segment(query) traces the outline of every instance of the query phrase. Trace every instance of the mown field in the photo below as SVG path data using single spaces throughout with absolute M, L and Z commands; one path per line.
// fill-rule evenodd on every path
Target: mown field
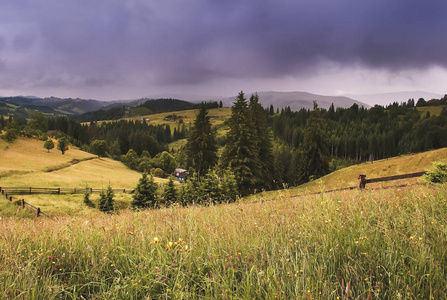
M 53 149 L 49 152 L 43 148 L 43 142 L 33 139 L 19 138 L 9 145 L 4 141 L 0 139 L 0 187 L 42 187 L 49 188 L 54 187 L 82 189 L 88 187 L 96 189 L 106 189 L 109 184 L 115 189 L 122 189 L 131 190 L 135 188 L 142 174 L 131 170 L 121 163 L 108 158 L 99 158 L 91 154 L 72 147 L 62 155 L 59 150 Z M 71 215 L 91 213 L 82 206 L 83 195 L 66 195 L 62 197 L 57 195 L 33 195 L 16 196 L 40 208 L 44 212 L 51 215 Z M 4 217 L 17 214 L 17 207 L 5 201 L 0 201 L 0 208 Z M 132 199 L 130 194 L 116 193 L 116 200 L 119 207 L 127 207 Z M 162 184 L 167 179 L 153 178 L 157 183 Z M 100 198 L 98 193 L 91 195 L 94 202 Z
M 336 172 L 303 187 L 257 194 L 232 204 L 212 206 L 173 207 L 156 210 L 134 211 L 125 208 L 130 200 L 128 194 L 116 195 L 122 209 L 114 214 L 107 214 L 85 207 L 80 196 L 68 195 L 40 195 L 24 196 L 28 202 L 36 201 L 51 217 L 37 217 L 4 199 L 0 201 L 0 299 L 443 299 L 447 298 L 447 185 L 431 185 L 414 181 L 418 184 L 380 190 L 356 190 L 295 197 L 316 190 L 323 191 L 357 184 L 357 174 L 367 174 L 368 178 L 415 172 L 430 167 L 431 161 L 445 158 L 446 149 L 353 166 Z M 65 183 L 66 187 L 102 184 L 123 188 L 136 185 L 140 175 L 113 161 L 100 159 L 72 148 L 64 156 L 54 149 L 48 154 L 39 141 L 20 139 L 8 146 L 0 141 L 1 169 L 0 185 Z M 74 158 L 80 162 L 72 164 Z

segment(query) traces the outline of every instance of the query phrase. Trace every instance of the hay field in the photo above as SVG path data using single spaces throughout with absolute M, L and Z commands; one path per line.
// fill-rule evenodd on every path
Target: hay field
M 59 150 L 53 149 L 48 153 L 43 147 L 42 141 L 32 139 L 20 138 L 8 145 L 0 139 L 0 187 L 39 187 L 52 188 L 56 187 L 76 189 L 80 189 L 88 187 L 96 189 L 106 189 L 109 184 L 115 189 L 122 189 L 131 190 L 135 188 L 142 174 L 130 169 L 120 162 L 107 158 L 99 158 L 91 154 L 72 147 L 63 156 Z M 52 215 L 80 215 L 91 212 L 82 206 L 83 195 L 33 195 L 14 196 L 41 208 L 43 212 Z M 11 216 L 17 214 L 17 207 L 12 205 L 8 201 L 0 200 L 0 207 L 4 216 Z M 123 208 L 128 207 L 132 196 L 128 194 L 116 194 L 117 205 Z M 168 180 L 154 177 L 155 182 L 162 184 Z M 100 197 L 97 193 L 91 196 L 94 203 Z M 18 215 L 24 215 L 21 211 Z

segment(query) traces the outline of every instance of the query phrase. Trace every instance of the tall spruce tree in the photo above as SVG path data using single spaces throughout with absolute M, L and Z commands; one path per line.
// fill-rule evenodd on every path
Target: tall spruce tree
M 325 120 L 321 116 L 316 102 L 314 100 L 314 108 L 310 115 L 303 133 L 303 142 L 300 146 L 298 153 L 298 161 L 299 165 L 298 178 L 298 183 L 306 182 L 313 178 L 321 177 L 329 172 L 329 138 L 327 132 Z
M 244 93 L 240 92 L 235 101 L 231 109 L 232 113 L 231 117 L 228 122 L 230 129 L 226 137 L 226 145 L 223 151 L 221 163 L 223 168 L 227 168 L 232 171 L 238 184 L 239 194 L 246 195 L 260 188 L 260 181 L 258 177 L 260 168 L 261 168 L 259 157 L 258 144 L 256 139 L 257 133 L 252 120 L 250 111 Z
M 206 106 L 202 101 L 199 107 L 199 112 L 194 122 L 194 125 L 192 129 L 186 145 L 188 160 L 188 167 L 193 167 L 199 176 L 205 175 L 209 169 L 211 169 L 217 162 L 217 145 L 215 135 L 212 129 Z
M 273 153 L 272 134 L 268 124 L 267 113 L 259 102 L 259 98 L 256 92 L 256 94 L 250 96 L 249 107 L 251 117 L 255 130 L 255 135 L 254 139 L 257 144 L 257 153 L 259 157 L 260 168 L 258 168 L 259 174 L 255 174 L 260 180 L 261 188 L 266 189 L 271 189 L 273 185 L 274 161 Z

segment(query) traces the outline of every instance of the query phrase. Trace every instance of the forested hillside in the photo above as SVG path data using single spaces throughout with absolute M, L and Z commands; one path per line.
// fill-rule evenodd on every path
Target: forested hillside
M 321 116 L 327 124 L 328 146 L 332 157 L 361 161 L 381 159 L 411 152 L 419 152 L 431 149 L 435 149 L 447 146 L 447 124 L 446 97 L 435 102 L 439 105 L 444 105 L 439 116 L 431 116 L 430 113 L 421 115 L 419 108 L 425 106 L 419 102 L 416 107 L 413 100 L 401 104 L 395 103 L 386 107 L 376 105 L 370 109 L 366 109 L 355 104 L 349 108 L 340 108 L 334 109 L 333 105 L 327 110 L 321 109 Z M 275 137 L 283 141 L 288 145 L 294 148 L 299 148 L 303 141 L 303 131 L 311 112 L 303 109 L 295 113 L 287 108 L 282 110 L 280 114 L 272 120 L 272 126 Z
M 99 156 L 109 156 L 125 163 L 129 168 L 163 177 L 173 173 L 175 168 L 189 169 L 189 192 L 183 194 L 183 204 L 193 194 L 202 194 L 199 199 L 220 198 L 220 192 L 212 189 L 220 184 L 216 179 L 227 180 L 229 185 L 236 184 L 237 195 L 245 195 L 259 191 L 297 185 L 322 176 L 341 167 L 365 161 L 386 158 L 408 153 L 447 147 L 447 123 L 446 98 L 427 100 L 419 99 L 416 104 L 413 99 L 401 104 L 395 103 L 386 107 L 377 106 L 367 109 L 354 104 L 349 108 L 335 108 L 333 104 L 329 109 L 320 109 L 315 102 L 312 110 L 302 109 L 296 112 L 287 107 L 276 113 L 272 106 L 265 110 L 260 104 L 258 94 L 252 95 L 249 99 L 241 92 L 235 100 L 228 120 L 219 125 L 219 135 L 211 124 L 207 109 L 218 103 L 209 103 L 201 105 L 194 124 L 186 125 L 181 118 L 164 124 L 152 125 L 145 118 L 137 120 L 120 120 L 100 123 L 92 122 L 83 124 L 63 116 L 49 117 L 39 112 L 33 112 L 28 119 L 1 116 L 0 123 L 3 138 L 11 142 L 19 135 L 47 140 L 49 136 L 59 140 L 58 146 L 63 145 L 64 152 L 69 142 Z M 185 143 L 174 151 L 169 143 L 186 138 Z M 149 101 L 140 107 L 149 108 Z M 170 106 L 164 106 L 157 109 L 166 110 Z
M 153 99 L 147 100 L 140 104 L 135 106 L 127 107 L 125 105 L 92 111 L 73 117 L 80 122 L 86 122 L 108 120 L 117 120 L 126 117 L 140 116 L 165 112 L 170 112 L 184 110 L 194 109 L 198 107 L 198 105 L 187 101 L 176 99 L 167 99 L 162 98 L 158 99 Z M 216 102 L 207 102 L 207 108 L 218 108 L 218 103 Z

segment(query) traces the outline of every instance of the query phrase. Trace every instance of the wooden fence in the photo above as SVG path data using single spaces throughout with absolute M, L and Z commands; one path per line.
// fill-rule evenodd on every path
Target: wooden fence
M 344 188 L 329 190 L 322 192 L 318 192 L 307 194 L 292 196 L 292 198 L 296 198 L 305 196 L 322 194 L 323 193 L 330 193 L 340 191 L 351 190 L 359 188 L 360 189 L 365 189 L 367 183 L 373 183 L 398 180 L 411 178 L 420 177 L 426 174 L 426 172 L 415 172 L 417 173 L 412 173 L 383 177 L 370 179 L 366 179 L 366 175 L 359 175 L 358 180 L 359 178 L 359 186 L 353 186 Z M 408 184 L 397 185 L 399 186 L 386 187 L 386 188 L 399 187 L 406 187 Z M 375 189 L 386 189 L 383 187 L 378 188 L 372 188 Z
M 43 194 L 55 194 L 59 195 L 64 194 L 84 194 L 87 190 L 91 193 L 98 193 L 105 190 L 104 189 L 82 188 L 52 188 L 30 187 L 0 187 L 0 191 L 4 191 L 10 195 L 20 195 Z M 113 189 L 113 192 L 118 193 L 132 193 L 135 191 L 132 189 Z
M 55 188 L 22 187 L 0 187 L 1 194 L 5 196 L 5 198 L 12 202 L 15 199 L 10 195 L 43 194 L 83 194 L 88 190 L 84 188 L 83 189 Z M 329 190 L 323 192 L 319 192 L 301 195 L 292 196 L 292 198 L 296 198 L 305 196 L 321 194 L 322 193 L 330 193 L 340 191 L 358 189 L 356 188 L 364 189 L 367 183 L 372 183 L 398 180 L 419 177 L 423 176 L 427 172 L 418 172 L 416 173 L 410 173 L 406 174 L 370 179 L 366 179 L 366 175 L 359 175 L 359 186 L 355 186 L 337 189 Z M 41 209 L 28 203 L 22 198 L 20 204 L 23 207 L 27 206 L 36 211 L 37 216 L 43 215 L 48 216 L 40 210 Z M 113 189 L 114 192 L 121 193 L 133 193 L 135 190 L 117 189 Z M 87 188 L 91 193 L 104 191 L 102 189 L 97 189 Z M 397 187 L 404 187 L 408 185 L 404 184 Z
M 27 207 L 35 211 L 35 212 L 37 216 L 44 215 L 48 217 L 49 217 L 48 215 L 41 211 L 42 210 L 38 207 L 34 206 L 27 202 L 23 199 L 18 199 L 13 197 L 4 190 L 1 187 L 0 189 L 1 193 L 5 198 L 11 202 L 18 200 L 20 201 L 20 206 L 23 208 Z
M 43 194 L 55 194 L 59 195 L 66 194 L 84 194 L 87 190 L 91 193 L 99 193 L 105 189 L 81 188 L 51 188 L 29 187 L 0 187 L 0 192 L 5 198 L 11 202 L 19 200 L 21 205 L 24 209 L 25 206 L 35 211 L 37 216 L 44 215 L 48 217 L 39 207 L 34 206 L 27 202 L 23 199 L 19 199 L 12 196 L 13 195 L 20 195 Z M 113 192 L 118 193 L 132 193 L 135 191 L 132 189 L 113 189 Z

